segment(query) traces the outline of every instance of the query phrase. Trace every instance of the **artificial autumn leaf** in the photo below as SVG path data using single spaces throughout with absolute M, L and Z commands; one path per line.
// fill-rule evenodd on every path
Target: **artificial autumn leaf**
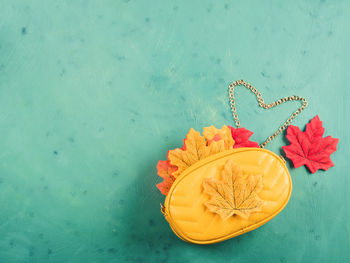
M 257 142 L 249 141 L 249 139 L 253 133 L 253 132 L 250 131 L 244 128 L 234 128 L 230 126 L 227 127 L 231 130 L 231 135 L 235 143 L 233 146 L 233 148 L 249 147 L 259 147 L 259 145 Z
M 172 165 L 171 165 L 169 161 L 164 161 L 160 160 L 157 165 L 158 175 L 164 179 L 164 181 L 158 184 L 157 183 L 157 188 L 160 190 L 163 195 L 167 195 L 169 190 L 171 186 L 175 180 L 175 177 L 171 174 L 177 170 L 177 167 Z
M 188 133 L 184 142 L 184 146 L 180 149 L 170 150 L 168 153 L 168 159 L 172 165 L 176 166 L 177 170 L 172 174 L 175 178 L 182 173 L 182 172 L 195 163 L 211 155 L 225 150 L 224 140 L 216 141 L 212 141 L 209 145 L 204 137 L 200 135 L 201 134 L 193 129 L 190 129 L 189 133 Z
M 339 139 L 328 136 L 323 138 L 324 129 L 321 122 L 317 114 L 306 126 L 305 132 L 303 132 L 296 126 L 290 125 L 287 130 L 287 134 L 286 137 L 290 143 L 290 145 L 282 147 L 288 158 L 292 160 L 295 168 L 297 168 L 305 164 L 313 174 L 319 169 L 326 170 L 334 165 L 330 157 L 331 154 L 336 151 Z
M 246 219 L 249 217 L 250 213 L 255 212 L 260 210 L 263 202 L 258 196 L 259 193 L 263 188 L 261 175 L 251 175 L 246 174 L 240 169 L 238 165 L 231 160 L 228 160 L 225 164 L 222 173 L 222 181 L 211 178 L 205 178 L 203 182 L 204 192 L 210 195 L 210 199 L 205 204 L 210 211 L 219 214 L 224 220 L 236 214 Z
M 210 142 L 215 141 L 224 140 L 225 148 L 226 149 L 232 149 L 232 148 L 235 143 L 235 142 L 232 137 L 230 129 L 226 126 L 225 125 L 220 129 L 218 129 L 213 126 L 203 128 L 203 136 Z
M 158 174 L 165 180 L 157 186 L 162 193 L 162 194 L 166 195 L 177 176 L 178 176 L 189 167 L 195 163 L 213 154 L 227 150 L 232 148 L 236 148 L 235 141 L 232 137 L 233 133 L 241 143 L 241 147 L 258 147 L 258 143 L 250 142 L 249 139 L 252 133 L 242 127 L 237 133 L 235 128 L 224 126 L 220 129 L 215 128 L 214 126 L 204 128 L 203 133 L 204 137 L 200 135 L 200 133 L 192 129 L 189 132 L 187 136 L 183 141 L 184 142 L 182 147 L 177 149 L 168 151 L 168 157 L 167 161 L 160 161 L 157 166 Z M 167 170 L 167 174 L 163 172 Z M 234 132 L 231 132 L 233 128 Z

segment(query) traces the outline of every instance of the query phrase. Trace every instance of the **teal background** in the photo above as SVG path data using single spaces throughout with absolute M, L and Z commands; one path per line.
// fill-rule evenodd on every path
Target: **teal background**
M 0 262 L 282 262 L 350 262 L 349 185 L 348 159 L 349 155 L 349 131 L 350 1 L 133 1 L 38 1 L 0 1 Z M 227 87 L 230 82 L 242 78 L 256 86 L 268 102 L 293 94 L 307 97 L 310 106 L 292 123 L 302 128 L 317 113 L 325 124 L 325 134 L 340 138 L 338 150 L 332 157 L 335 167 L 311 175 L 305 167 L 295 169 L 288 163 L 293 181 L 293 192 L 289 204 L 276 218 L 257 230 L 225 242 L 209 246 L 188 245 L 174 235 L 159 210 L 159 203 L 165 199 L 154 186 L 162 180 L 156 175 L 157 160 L 166 158 L 167 150 L 181 146 L 183 138 L 191 127 L 200 130 L 206 126 L 234 125 L 228 104 Z M 268 111 L 259 108 L 253 95 L 241 87 L 236 91 L 241 124 L 254 132 L 253 139 L 262 143 L 299 105 L 296 101 Z M 277 153 L 288 143 L 280 136 L 266 147 Z

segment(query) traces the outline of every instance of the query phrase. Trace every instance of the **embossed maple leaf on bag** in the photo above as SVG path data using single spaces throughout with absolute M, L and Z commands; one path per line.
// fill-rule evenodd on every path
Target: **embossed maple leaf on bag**
M 210 195 L 210 199 L 205 204 L 210 211 L 219 214 L 224 220 L 236 214 L 246 219 L 249 217 L 250 213 L 260 211 L 263 202 L 258 195 L 263 187 L 261 175 L 252 175 L 243 173 L 237 164 L 230 160 L 225 163 L 222 173 L 222 180 L 219 180 L 211 178 L 206 178 L 203 182 L 204 192 Z

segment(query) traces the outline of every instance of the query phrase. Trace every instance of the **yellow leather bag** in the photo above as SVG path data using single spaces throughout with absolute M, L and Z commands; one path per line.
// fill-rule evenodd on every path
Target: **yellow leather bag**
M 292 189 L 292 182 L 287 168 L 284 161 L 278 156 L 272 152 L 261 148 L 239 148 L 237 149 L 229 150 L 213 155 L 198 162 L 189 168 L 176 179 L 167 196 L 162 211 L 166 219 L 177 236 L 186 241 L 199 244 L 207 244 L 219 242 L 242 234 L 255 229 L 269 221 L 281 211 L 286 205 L 290 197 Z M 223 168 L 227 161 L 232 161 L 239 164 L 243 172 L 252 175 L 260 175 L 262 178 L 262 183 L 263 187 L 259 194 L 259 198 L 265 203 L 259 212 L 251 214 L 247 219 L 237 216 L 232 216 L 224 220 L 217 214 L 210 212 L 204 203 L 208 201 L 209 196 L 203 193 L 203 188 L 202 183 L 205 178 L 211 178 L 220 179 Z
M 241 80 L 230 84 L 229 92 L 231 107 L 236 126 L 241 127 L 238 119 L 233 92 L 235 86 L 243 85 L 255 94 L 261 107 L 269 109 L 287 101 L 299 100 L 303 105 L 294 113 L 288 119 L 277 131 L 258 147 L 258 145 L 241 144 L 238 149 L 237 142 L 240 138 L 234 136 L 235 128 L 223 126 L 220 130 L 212 126 L 204 129 L 203 136 L 191 129 L 185 140 L 183 148 L 168 151 L 168 161 L 159 161 L 158 174 L 165 179 L 162 185 L 156 185 L 166 195 L 165 204 L 161 206 L 161 210 L 173 231 L 180 238 L 185 241 L 198 244 L 209 244 L 219 242 L 245 233 L 255 229 L 266 223 L 277 215 L 287 204 L 291 194 L 292 188 L 291 178 L 283 158 L 268 150 L 263 149 L 267 143 L 288 127 L 291 122 L 307 105 L 306 99 L 296 96 L 292 96 L 283 98 L 270 104 L 265 103 L 260 93 L 253 86 Z

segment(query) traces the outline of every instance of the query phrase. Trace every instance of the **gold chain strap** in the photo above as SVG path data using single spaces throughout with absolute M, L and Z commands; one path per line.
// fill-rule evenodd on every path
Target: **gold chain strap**
M 234 90 L 235 86 L 239 86 L 242 85 L 253 92 L 256 95 L 259 106 L 265 109 L 269 109 L 281 104 L 287 101 L 295 101 L 297 100 L 302 102 L 301 107 L 296 110 L 284 123 L 277 131 L 266 139 L 266 141 L 259 145 L 263 148 L 272 140 L 289 126 L 294 118 L 305 109 L 308 105 L 306 99 L 298 96 L 293 96 L 285 97 L 269 104 L 266 104 L 263 99 L 261 93 L 256 90 L 253 86 L 243 80 L 239 80 L 234 82 L 229 85 L 229 94 L 231 109 L 234 120 L 238 129 L 240 126 L 240 122 L 237 113 L 236 104 L 235 106 Z

